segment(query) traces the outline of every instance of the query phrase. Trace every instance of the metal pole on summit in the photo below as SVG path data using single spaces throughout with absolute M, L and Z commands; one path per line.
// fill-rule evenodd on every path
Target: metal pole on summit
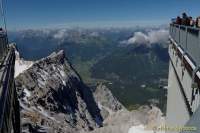
M 1 16 L 3 17 L 3 21 L 6 34 L 7 34 L 7 27 L 6 22 L 5 13 L 3 1 L 4 0 L 0 0 L 1 12 Z
M 7 45 L 5 47 L 7 48 L 5 49 L 7 52 L 8 42 L 7 29 L 6 20 L 5 13 L 3 0 L 0 0 L 0 2 L 1 14 L 3 21 L 4 31 L 2 31 L 6 33 L 4 33 L 5 37 L 4 40 L 5 38 L 4 42 L 5 44 L 3 45 Z

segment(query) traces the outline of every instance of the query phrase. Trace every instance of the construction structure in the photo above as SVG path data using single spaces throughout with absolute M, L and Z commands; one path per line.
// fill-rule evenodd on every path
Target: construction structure
M 14 78 L 15 58 L 15 50 L 13 46 L 9 46 L 8 43 L 7 34 L 3 33 L 0 33 L 0 133 L 20 133 L 21 129 L 20 128 L 20 110 L 19 103 L 15 86 Z
M 20 119 L 20 108 L 16 90 L 15 85 L 14 75 L 15 71 L 15 48 L 11 45 L 8 44 L 7 28 L 6 25 L 5 12 L 3 6 L 3 0 L 0 0 L 0 27 L 0 133 L 19 133 L 21 132 Z
M 186 133 L 200 133 L 200 106 L 199 108 L 200 100 L 200 89 L 199 91 L 200 85 L 200 29 L 194 27 L 174 24 L 170 24 L 169 54 L 170 58 L 169 67 L 168 88 L 167 107 L 166 125 L 167 125 L 166 133 L 177 133 L 181 132 Z

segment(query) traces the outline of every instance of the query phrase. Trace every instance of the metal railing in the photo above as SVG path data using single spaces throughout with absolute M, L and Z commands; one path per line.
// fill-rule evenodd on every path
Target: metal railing
M 198 66 L 200 66 L 200 28 L 198 28 L 187 26 L 174 24 L 170 24 L 170 33 L 171 37 L 175 40 L 177 44 L 181 46 L 184 50 L 191 58 L 194 64 Z
M 7 46 L 8 42 L 7 35 L 4 33 L 0 33 L 0 64 L 5 57 L 7 53 L 8 49 L 8 44 Z
M 15 53 L 14 48 L 10 47 L 6 57 L 2 64 L 2 66 L 0 69 L 0 132 L 4 133 L 11 132 L 12 129 L 14 132 L 15 133 L 20 133 L 20 123 L 19 104 L 17 99 L 17 95 L 14 80 L 14 75 L 15 57 Z

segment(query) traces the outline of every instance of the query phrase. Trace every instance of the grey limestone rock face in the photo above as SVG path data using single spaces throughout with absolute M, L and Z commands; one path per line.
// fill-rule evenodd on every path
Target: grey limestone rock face
M 47 57 L 35 62 L 31 67 L 19 75 L 16 79 L 16 85 L 21 106 L 21 114 L 23 119 L 22 121 L 24 132 L 75 132 L 82 130 L 90 131 L 97 127 L 102 126 L 102 122 L 103 120 L 101 116 L 100 111 L 93 97 L 92 91 L 83 83 L 80 77 L 73 68 L 68 61 L 65 56 L 64 51 L 59 51 L 58 53 L 54 53 Z
M 104 120 L 109 116 L 123 109 L 125 109 L 121 103 L 116 99 L 108 88 L 104 85 L 100 83 L 101 84 L 98 84 L 94 92 L 94 96 L 95 100 L 99 107 L 101 111 L 101 114 L 104 119 Z

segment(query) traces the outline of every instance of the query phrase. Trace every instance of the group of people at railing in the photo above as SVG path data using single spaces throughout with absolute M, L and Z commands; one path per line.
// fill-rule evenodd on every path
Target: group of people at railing
M 172 19 L 172 24 L 184 25 L 187 26 L 196 27 L 200 28 L 200 17 L 198 17 L 194 20 L 191 16 L 189 16 L 184 12 L 183 14 L 182 12 L 182 17 L 178 16 L 177 17 L 177 18 Z

